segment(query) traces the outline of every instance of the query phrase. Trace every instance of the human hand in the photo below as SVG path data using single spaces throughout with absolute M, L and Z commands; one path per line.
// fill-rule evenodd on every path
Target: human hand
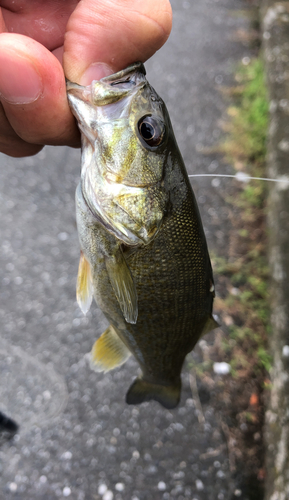
M 36 154 L 45 144 L 79 146 L 80 142 L 79 134 L 67 102 L 64 73 L 69 80 L 83 85 L 119 70 L 136 61 L 145 61 L 155 53 L 164 43 L 169 35 L 171 27 L 171 9 L 169 0 L 46 0 L 0 0 L 0 151 L 8 155 L 18 157 Z

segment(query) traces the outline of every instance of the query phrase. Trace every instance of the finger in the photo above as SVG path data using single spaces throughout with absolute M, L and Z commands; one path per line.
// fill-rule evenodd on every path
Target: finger
M 39 42 L 51 51 L 57 48 L 63 44 L 65 29 L 68 19 L 78 2 L 75 0 L 56 1 L 30 0 L 22 1 L 1 0 L 3 18 L 7 27 L 7 31 L 25 35 Z
M 2 105 L 0 103 L 0 152 L 10 156 L 17 157 L 31 156 L 39 152 L 42 148 L 42 146 L 30 144 L 22 140 L 15 132 L 8 121 L 6 116 Z
M 0 33 L 6 32 L 8 31 L 2 14 L 2 10 L 0 7 Z
M 17 157 L 30 156 L 35 154 L 41 150 L 43 146 L 34 145 L 27 143 L 20 138 L 15 132 L 9 122 L 5 114 L 4 108 L 0 102 L 0 151 L 5 154 L 11 156 Z M 2 14 L 2 10 L 0 8 L 0 33 L 7 32 L 7 28 L 4 21 Z
M 153 55 L 165 42 L 169 35 L 171 29 L 172 15 L 169 0 L 120 0 L 116 2 L 109 0 L 84 0 L 79 3 L 68 21 L 64 44 L 64 68 L 67 79 L 85 85 L 96 79 L 118 70 L 122 69 L 132 62 L 141 61 L 143 62 Z M 94 63 L 104 63 L 99 65 Z
M 62 67 L 57 59 L 47 49 L 37 42 L 25 36 L 8 33 L 1 33 L 0 38 L 0 97 L 6 116 L 14 131 L 23 141 L 33 144 L 74 145 L 79 146 L 79 136 L 75 123 L 68 106 L 66 95 L 65 81 Z

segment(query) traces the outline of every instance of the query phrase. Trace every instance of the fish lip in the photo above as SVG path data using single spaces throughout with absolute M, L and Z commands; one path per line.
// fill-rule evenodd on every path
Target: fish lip
M 71 93 L 77 95 L 78 97 L 79 93 L 80 93 L 82 101 L 90 102 L 90 95 L 91 93 L 90 86 L 83 86 L 74 82 L 72 82 L 66 78 L 65 77 L 66 85 L 66 91 L 68 95 L 68 99 L 69 98 Z
M 66 90 L 69 97 L 69 94 L 75 95 L 79 97 L 89 103 L 93 104 L 93 83 L 102 83 L 113 86 L 113 85 L 122 80 L 130 80 L 126 77 L 133 74 L 139 73 L 145 76 L 146 72 L 145 68 L 142 62 L 137 62 L 130 65 L 126 68 L 115 73 L 104 77 L 99 80 L 93 80 L 90 85 L 86 86 L 81 85 L 71 81 L 65 78 L 66 84 Z M 141 82 L 130 82 L 135 84 L 137 88 L 142 87 L 146 84 L 146 81 Z M 122 99 L 126 94 L 125 92 L 123 95 L 115 96 L 116 100 Z M 98 103 L 99 107 L 101 104 L 101 100 Z M 131 90 L 128 90 L 127 93 L 131 93 Z
M 123 79 L 129 75 L 136 72 L 141 73 L 145 76 L 146 72 L 145 68 L 142 62 L 135 62 L 130 65 L 126 68 L 110 75 L 104 77 L 97 81 L 108 83 L 113 83 Z M 83 86 L 74 82 L 71 82 L 69 79 L 65 78 L 67 91 L 74 90 L 78 90 L 87 88 L 87 86 Z
M 65 76 L 66 88 L 67 92 L 71 91 L 72 90 L 77 90 L 82 89 L 85 87 L 73 82 L 72 82 L 68 79 Z
M 140 62 L 137 62 L 133 63 L 126 68 L 115 73 L 104 77 L 99 81 L 103 82 L 112 83 L 116 81 L 121 80 L 130 74 L 138 72 L 138 73 L 142 73 L 145 77 L 146 71 L 144 66 L 142 62 L 138 61 Z

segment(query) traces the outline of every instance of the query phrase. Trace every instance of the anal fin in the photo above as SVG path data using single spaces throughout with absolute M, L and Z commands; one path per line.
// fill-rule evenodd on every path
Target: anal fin
M 93 291 L 92 278 L 91 274 L 90 265 L 86 259 L 82 251 L 81 252 L 78 271 L 77 281 L 76 292 L 77 301 L 81 310 L 85 315 L 89 310 L 92 302 L 93 296 Z
M 119 249 L 116 255 L 110 258 L 106 258 L 106 267 L 110 281 L 114 290 L 117 299 L 124 317 L 127 322 L 133 324 L 137 323 L 138 309 L 137 293 L 135 284 L 129 268 L 123 255 L 120 249 Z
M 181 383 L 180 378 L 174 385 L 166 386 L 158 384 L 151 383 L 139 378 L 137 378 L 133 383 L 129 389 L 126 396 L 126 400 L 127 404 L 139 404 L 146 401 L 155 400 L 159 402 L 162 406 L 168 409 L 174 409 L 178 404 L 180 399 Z
M 124 364 L 131 354 L 128 349 L 119 337 L 112 326 L 111 324 L 94 344 L 91 352 L 89 356 L 90 367 L 95 371 L 100 372 L 106 372 Z

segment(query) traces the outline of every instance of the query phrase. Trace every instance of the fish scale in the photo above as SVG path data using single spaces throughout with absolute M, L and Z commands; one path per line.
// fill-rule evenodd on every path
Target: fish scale
M 194 347 L 200 336 L 218 326 L 212 316 L 214 293 L 212 270 L 205 237 L 196 201 L 173 132 L 165 105 L 146 80 L 144 65 L 135 63 L 124 70 L 85 87 L 67 82 L 68 99 L 82 134 L 82 165 L 81 180 L 76 192 L 77 222 L 81 251 L 77 290 L 77 299 L 84 312 L 88 310 L 93 296 L 109 321 L 109 326 L 93 346 L 90 358 L 91 367 L 97 371 L 107 371 L 121 365 L 133 354 L 143 372 L 129 388 L 126 398 L 128 404 L 137 404 L 154 399 L 167 408 L 173 408 L 179 403 L 181 387 L 181 370 L 186 356 Z

